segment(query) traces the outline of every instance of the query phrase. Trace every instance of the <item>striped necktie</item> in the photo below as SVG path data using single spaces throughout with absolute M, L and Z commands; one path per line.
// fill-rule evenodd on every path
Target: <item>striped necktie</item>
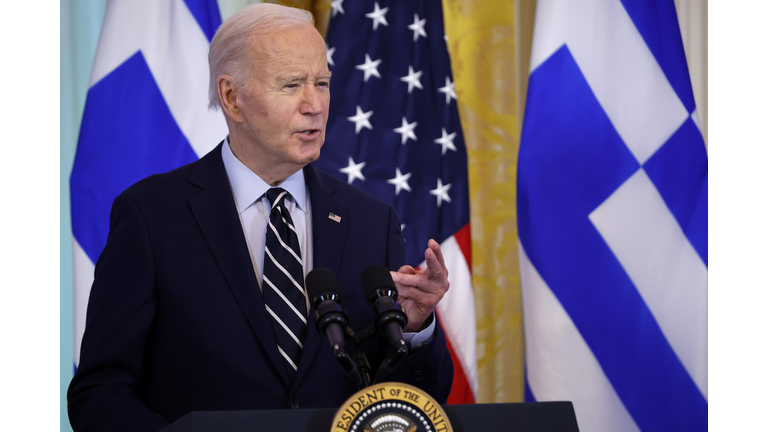
M 285 359 L 290 378 L 295 377 L 307 327 L 306 298 L 304 287 L 304 275 L 298 239 L 291 217 L 285 205 L 285 198 L 291 195 L 282 188 L 271 188 L 265 193 L 271 205 L 271 212 L 266 237 L 262 291 L 267 311 L 271 316 L 280 354 Z

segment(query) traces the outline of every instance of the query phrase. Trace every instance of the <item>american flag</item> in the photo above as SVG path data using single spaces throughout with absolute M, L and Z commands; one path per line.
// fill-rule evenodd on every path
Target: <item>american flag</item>
M 405 238 L 408 265 L 422 265 L 428 239 L 433 238 L 441 245 L 450 275 L 451 289 L 438 306 L 440 321 L 448 337 L 456 371 L 449 403 L 474 403 L 477 387 L 477 372 L 475 348 L 475 314 L 470 272 L 469 194 L 466 151 L 457 106 L 457 96 L 452 75 L 440 1 L 352 1 L 334 0 L 327 35 L 327 61 L 332 74 L 330 113 L 327 129 L 326 143 L 316 164 L 319 168 L 375 195 L 397 208 Z

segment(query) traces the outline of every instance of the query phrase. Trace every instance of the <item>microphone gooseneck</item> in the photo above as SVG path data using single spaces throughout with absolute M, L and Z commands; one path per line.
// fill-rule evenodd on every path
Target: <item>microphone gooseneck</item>
M 348 325 L 348 318 L 340 303 L 340 289 L 336 277 L 329 269 L 320 267 L 314 269 L 307 274 L 305 281 L 308 295 L 315 309 L 314 319 L 318 332 L 327 336 L 336 359 L 346 373 L 362 388 L 364 381 L 353 360 L 348 354 L 345 349 L 344 333 Z
M 387 338 L 389 345 L 388 351 L 377 371 L 374 379 L 374 383 L 380 382 L 391 371 L 407 356 L 408 350 L 403 335 L 403 329 L 407 323 L 407 316 L 401 307 L 397 302 L 398 292 L 388 268 L 384 265 L 374 264 L 365 269 L 361 276 L 361 280 L 366 297 L 374 312 L 376 329 Z

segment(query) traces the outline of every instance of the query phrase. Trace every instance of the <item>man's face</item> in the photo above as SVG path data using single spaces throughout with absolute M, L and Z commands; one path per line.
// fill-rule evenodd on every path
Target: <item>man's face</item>
M 239 107 L 243 121 L 239 124 L 242 150 L 249 156 L 260 159 L 259 164 L 270 168 L 291 169 L 295 166 L 294 172 L 318 158 L 324 141 L 328 116 L 330 95 L 329 89 L 330 73 L 327 66 L 325 43 L 317 31 L 309 24 L 254 38 L 249 54 L 252 67 L 252 74 L 239 93 Z

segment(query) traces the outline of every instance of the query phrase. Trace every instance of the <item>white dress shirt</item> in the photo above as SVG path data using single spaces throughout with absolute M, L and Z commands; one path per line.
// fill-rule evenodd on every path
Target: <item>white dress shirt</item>
M 230 183 L 256 277 L 261 288 L 263 275 L 266 232 L 272 207 L 266 196 L 266 191 L 272 187 L 252 171 L 233 155 L 227 139 L 226 145 L 222 145 L 222 158 Z M 312 269 L 311 214 L 309 207 L 309 198 L 304 177 L 303 170 L 299 170 L 279 185 L 290 194 L 290 198 L 286 198 L 285 205 L 291 216 L 298 239 L 301 254 L 304 276 Z M 306 302 L 309 313 L 309 298 Z

